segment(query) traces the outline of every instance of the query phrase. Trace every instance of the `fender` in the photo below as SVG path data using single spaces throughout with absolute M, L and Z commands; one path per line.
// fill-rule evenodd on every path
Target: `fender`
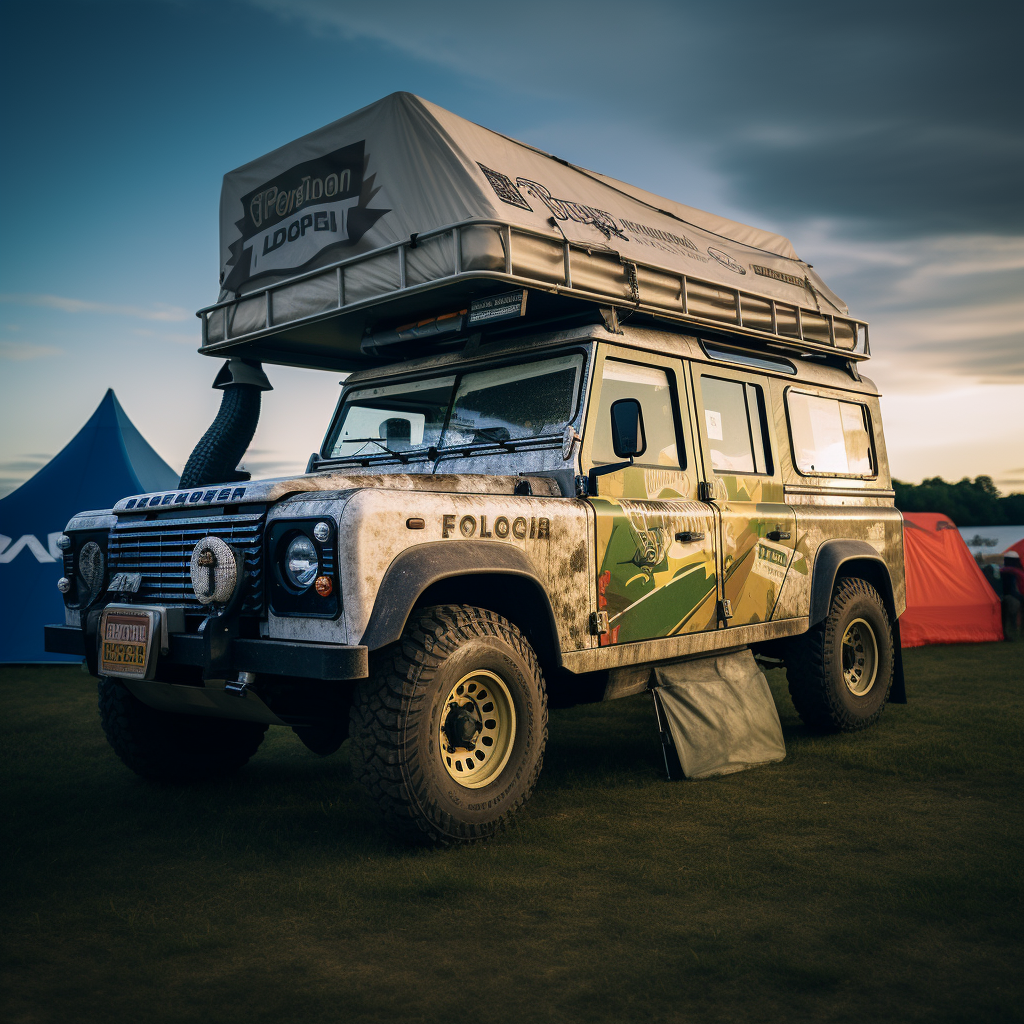
M 871 571 L 866 578 L 879 592 L 889 612 L 893 629 L 894 651 L 894 671 L 890 703 L 906 703 L 905 684 L 899 626 L 896 616 L 892 582 L 887 564 L 874 547 L 862 540 L 838 539 L 824 542 L 816 551 L 812 575 L 809 621 L 811 627 L 823 621 L 828 614 L 836 579 L 843 565 L 852 561 L 871 563 Z
M 413 607 L 428 587 L 445 579 L 476 575 L 500 575 L 522 579 L 535 591 L 541 616 L 545 619 L 557 649 L 557 628 L 545 588 L 528 557 L 518 548 L 506 543 L 487 541 L 460 541 L 456 543 L 441 541 L 416 545 L 401 552 L 389 566 L 382 579 L 368 624 L 359 644 L 372 651 L 399 640 Z

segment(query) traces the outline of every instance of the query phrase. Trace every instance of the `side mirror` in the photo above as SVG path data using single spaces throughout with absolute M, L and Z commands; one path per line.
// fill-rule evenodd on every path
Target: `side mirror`
M 617 458 L 630 459 L 643 454 L 646 449 L 646 444 L 641 405 L 636 398 L 624 398 L 613 402 L 610 408 L 612 447 Z

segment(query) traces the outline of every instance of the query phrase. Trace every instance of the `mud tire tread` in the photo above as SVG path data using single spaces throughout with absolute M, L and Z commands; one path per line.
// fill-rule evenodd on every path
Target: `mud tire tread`
M 124 686 L 109 678 L 101 677 L 98 684 L 100 720 L 108 741 L 122 762 L 135 773 L 147 779 L 162 782 L 193 782 L 226 776 L 243 767 L 256 752 L 268 728 L 265 724 L 172 713 L 153 709 L 138 699 Z
M 863 579 L 843 576 L 837 583 L 828 614 L 824 620 L 790 642 L 786 654 L 787 679 L 790 696 L 801 719 L 811 728 L 823 732 L 847 732 L 863 730 L 877 722 L 888 700 L 893 678 L 893 636 L 887 610 L 878 591 Z M 836 659 L 841 659 L 842 631 L 840 627 L 850 605 L 861 599 L 866 599 L 876 606 L 882 622 L 886 623 L 886 633 L 877 637 L 880 648 L 888 642 L 889 679 L 881 681 L 884 688 L 884 697 L 869 715 L 855 715 L 843 701 L 841 692 L 830 677 Z
M 507 619 L 487 609 L 465 605 L 441 605 L 414 612 L 398 642 L 371 656 L 370 675 L 357 686 L 350 713 L 351 761 L 353 774 L 382 809 L 386 831 L 400 841 L 416 845 L 442 847 L 465 845 L 485 840 L 505 830 L 534 789 L 541 770 L 548 723 L 546 692 L 538 657 L 520 630 Z M 514 649 L 531 669 L 531 681 L 540 710 L 539 757 L 531 768 L 527 784 L 497 818 L 484 825 L 466 824 L 432 808 L 424 790 L 425 776 L 414 750 L 406 760 L 403 739 L 417 717 L 430 712 L 426 690 L 441 664 L 464 643 L 483 636 L 498 637 Z

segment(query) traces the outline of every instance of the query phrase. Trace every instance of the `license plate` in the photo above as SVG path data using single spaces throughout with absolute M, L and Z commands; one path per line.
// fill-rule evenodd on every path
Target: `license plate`
M 99 670 L 102 675 L 141 679 L 148 678 L 155 665 L 156 656 L 153 641 L 159 625 L 159 613 L 152 610 L 143 610 L 122 606 L 108 606 L 103 612 L 100 631 Z

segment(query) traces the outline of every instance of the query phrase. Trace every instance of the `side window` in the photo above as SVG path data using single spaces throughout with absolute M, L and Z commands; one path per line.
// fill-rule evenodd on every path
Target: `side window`
M 706 376 L 701 376 L 705 426 L 708 439 L 712 468 L 715 472 L 732 473 L 772 474 L 774 470 L 767 430 L 767 423 L 763 390 L 759 385 Z
M 635 398 L 641 402 L 647 445 L 645 453 L 636 459 L 636 465 L 685 468 L 684 454 L 677 450 L 676 422 L 671 384 L 666 370 L 609 359 L 604 364 L 600 404 L 594 429 L 595 433 L 591 461 L 596 465 L 622 461 L 614 454 L 611 440 L 610 409 L 613 402 L 623 398 Z
M 786 398 L 792 437 L 793 455 L 798 471 L 804 474 L 822 474 L 856 476 L 869 476 L 874 474 L 875 461 L 872 449 L 867 408 L 861 404 L 789 391 Z

